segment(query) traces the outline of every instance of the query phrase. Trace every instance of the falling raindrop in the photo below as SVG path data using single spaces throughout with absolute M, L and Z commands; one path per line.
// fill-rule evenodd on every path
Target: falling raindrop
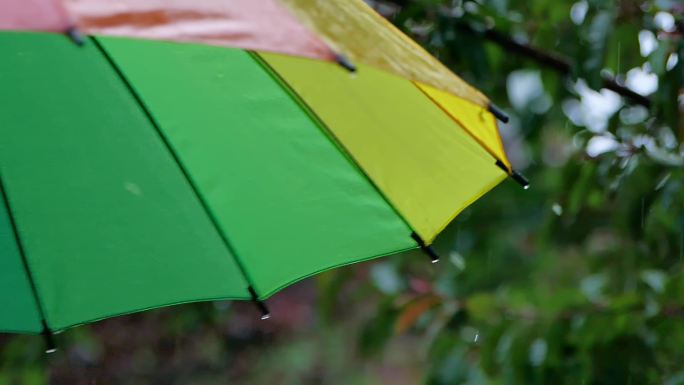
M 665 186 L 665 185 L 668 181 L 671 175 L 671 173 L 667 173 L 657 184 L 655 188 L 656 191 L 661 189 L 661 188 Z
M 464 270 L 466 266 L 466 262 L 462 255 L 461 254 L 454 250 L 449 253 L 449 258 L 451 262 L 459 271 L 463 271 Z
M 475 333 L 473 342 L 476 343 L 478 342 L 479 338 L 479 331 L 475 331 L 477 332 Z

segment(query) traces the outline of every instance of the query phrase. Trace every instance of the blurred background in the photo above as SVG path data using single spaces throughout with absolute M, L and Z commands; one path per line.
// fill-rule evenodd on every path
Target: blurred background
M 501 129 L 511 162 L 532 181 L 529 191 L 508 180 L 463 212 L 435 242 L 443 261 L 434 266 L 417 251 L 330 271 L 292 286 L 268 301 L 274 317 L 262 322 L 250 303 L 205 303 L 173 307 L 107 320 L 58 334 L 59 353 L 45 356 L 41 337 L 0 335 L 0 385 L 29 384 L 334 384 L 446 384 L 684 384 L 684 160 L 681 143 L 684 139 L 684 6 L 680 0 L 478 0 L 407 0 L 368 2 L 469 82 L 485 92 L 512 117 Z

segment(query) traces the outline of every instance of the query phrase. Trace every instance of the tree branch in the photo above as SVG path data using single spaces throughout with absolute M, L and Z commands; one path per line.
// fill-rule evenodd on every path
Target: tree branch
M 494 43 L 505 49 L 506 51 L 513 52 L 533 60 L 545 66 L 565 75 L 570 75 L 574 67 L 574 63 L 569 59 L 558 54 L 550 52 L 546 52 L 527 44 L 519 43 L 508 36 L 492 28 L 481 30 L 477 30 L 467 23 L 455 20 L 455 29 L 462 32 L 477 36 Z M 626 98 L 634 103 L 650 108 L 651 102 L 649 98 L 638 93 L 620 84 L 613 78 L 603 78 L 603 87 L 608 89 Z

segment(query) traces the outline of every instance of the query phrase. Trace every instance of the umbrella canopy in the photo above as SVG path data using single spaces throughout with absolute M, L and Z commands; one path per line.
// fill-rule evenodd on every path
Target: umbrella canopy
M 7 0 L 0 5 L 0 105 L 0 308 L 0 331 L 24 333 L 48 333 L 112 316 L 184 302 L 249 298 L 259 303 L 287 285 L 327 269 L 419 247 L 430 253 L 429 243 L 463 209 L 510 174 L 523 181 L 509 166 L 488 99 L 447 69 L 359 0 L 163 0 L 125 1 L 103 0 Z

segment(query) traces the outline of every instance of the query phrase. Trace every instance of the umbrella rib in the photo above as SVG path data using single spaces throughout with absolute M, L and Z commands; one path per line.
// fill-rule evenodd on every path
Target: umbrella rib
M 252 280 L 234 247 L 221 227 L 218 220 L 211 209 L 184 165 L 157 121 L 139 94 L 127 78 L 121 69 L 95 36 L 89 36 L 97 48 L 127 89 L 160 138 L 162 142 L 167 149 L 195 195 L 226 248 L 231 255 L 248 285 L 247 290 L 252 300 L 256 305 L 262 314 L 261 318 L 266 319 L 270 317 L 268 310 L 262 302 L 254 287 L 255 286 Z
M 415 82 L 411 83 L 427 98 L 445 114 L 453 121 L 469 136 L 476 141 L 478 145 L 493 157 L 495 161 L 500 162 L 502 161 L 499 158 L 489 146 L 487 145 L 471 131 L 471 128 L 468 128 L 461 120 L 457 118 L 447 111 L 447 109 L 434 98 L 423 89 Z M 498 131 L 497 136 L 501 134 Z M 498 125 L 497 127 L 497 132 L 498 130 Z
M 491 149 L 457 118 L 451 114 L 438 102 L 415 82 L 412 82 L 416 87 L 419 90 L 441 110 L 449 117 L 465 132 L 473 139 L 487 152 L 494 158 L 495 162 L 494 164 L 525 189 L 529 189 L 529 181 L 521 174 L 517 171 L 508 167 Z M 505 123 L 508 121 L 508 117 L 497 107 L 494 104 L 490 103 L 488 109 L 498 119 Z M 500 132 L 496 134 L 500 136 Z
M 355 169 L 362 175 L 379 195 L 412 232 L 409 236 L 417 243 L 415 248 L 419 248 L 431 259 L 432 263 L 438 262 L 439 258 L 432 248 L 423 241 L 411 225 L 386 195 L 358 163 L 350 152 L 328 126 L 324 122 L 322 118 L 315 112 L 297 92 L 274 68 L 255 51 L 247 51 L 258 64 L 278 83 L 293 100 L 316 124 L 323 133 L 350 162 Z
M 355 169 L 360 172 L 378 194 L 385 200 L 395 213 L 406 224 L 409 229 L 414 230 L 410 224 L 399 211 L 391 201 L 380 189 L 377 185 L 363 169 L 356 160 L 352 154 L 333 132 L 324 122 L 322 118 L 318 115 L 288 82 L 265 60 L 261 56 L 257 51 L 247 51 L 255 61 L 266 73 L 270 75 L 273 80 L 280 85 L 283 89 L 291 98 L 303 111 L 308 116 L 312 119 L 323 133 L 344 156 L 348 159 Z
M 51 353 L 56 351 L 56 346 L 53 339 L 52 333 L 46 321 L 45 312 L 42 302 L 39 296 L 36 284 L 26 256 L 26 253 L 24 245 L 21 239 L 15 217 L 11 209 L 9 197 L 3 182 L 2 176 L 0 173 L 0 195 L 7 212 L 8 217 L 15 241 L 21 258 L 22 264 L 27 276 L 31 290 L 35 300 L 41 323 L 43 330 L 41 334 L 44 336 L 46 347 L 46 352 Z

